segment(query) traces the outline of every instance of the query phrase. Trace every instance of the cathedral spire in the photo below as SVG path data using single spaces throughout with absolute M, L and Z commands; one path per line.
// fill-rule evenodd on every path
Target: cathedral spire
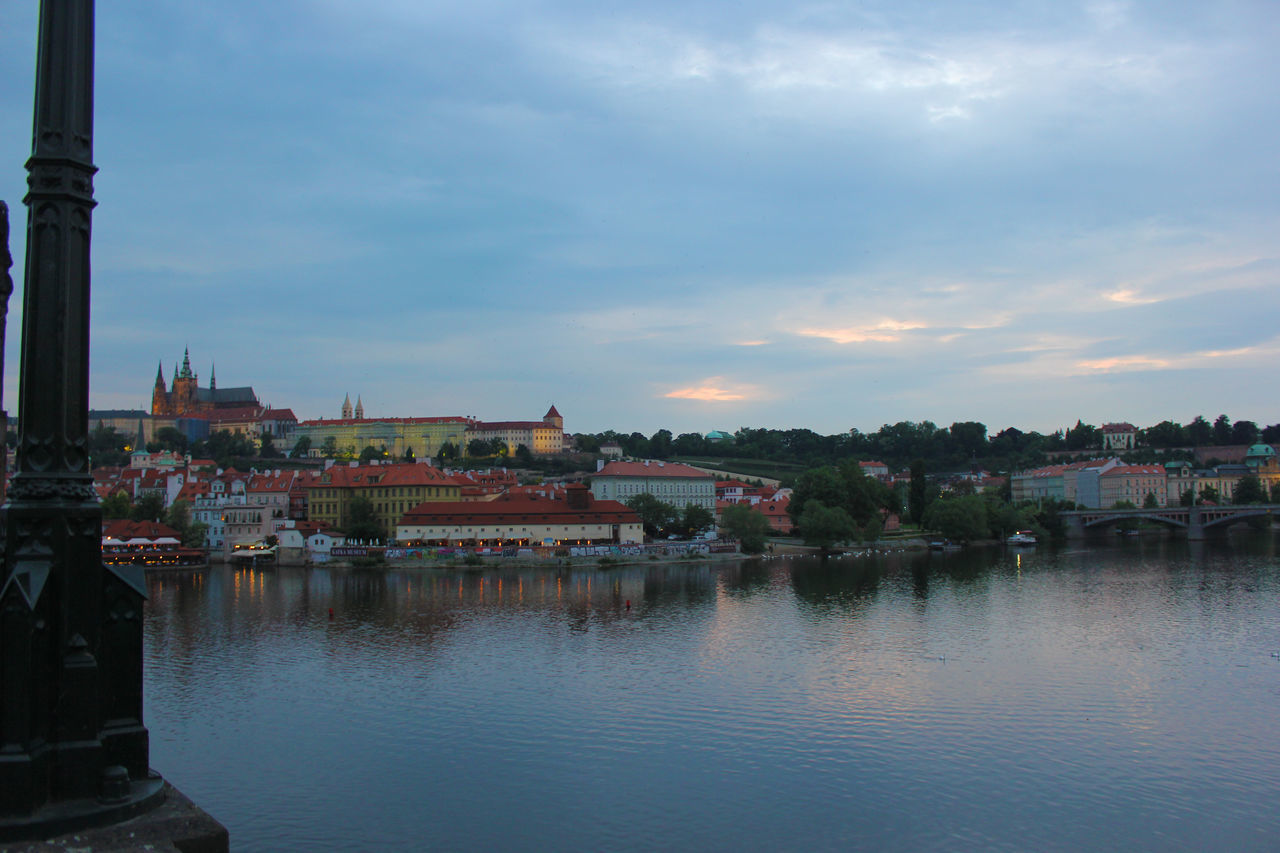
M 342 419 L 351 419 L 353 414 L 348 392 L 348 394 L 344 397 L 344 401 L 342 405 L 341 414 Z
M 193 375 L 190 367 L 189 352 L 189 347 L 184 349 L 184 356 L 182 366 L 182 378 L 186 379 L 193 378 Z
M 165 384 L 163 374 L 163 366 L 161 361 L 158 365 L 157 375 L 155 383 L 155 387 L 163 390 L 165 388 Z
M 210 386 L 210 390 L 216 390 L 216 366 L 212 361 L 211 363 Z
M 355 419 L 364 419 L 364 411 L 360 395 L 359 394 L 354 412 Z

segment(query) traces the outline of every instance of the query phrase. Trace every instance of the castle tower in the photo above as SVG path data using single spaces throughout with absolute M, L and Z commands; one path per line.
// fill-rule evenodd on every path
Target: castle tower
M 351 419 L 353 416 L 352 407 L 349 398 L 349 393 L 344 397 L 344 401 L 342 405 L 341 414 L 342 419 Z
M 361 398 L 359 394 L 354 412 L 355 419 L 364 419 L 365 416 Z
M 160 415 L 167 414 L 168 399 L 168 395 L 163 375 L 163 367 L 161 362 L 158 366 L 156 379 L 154 384 L 151 411 L 152 415 Z
M 544 416 L 543 421 L 547 424 L 563 431 L 563 419 L 553 404 Z

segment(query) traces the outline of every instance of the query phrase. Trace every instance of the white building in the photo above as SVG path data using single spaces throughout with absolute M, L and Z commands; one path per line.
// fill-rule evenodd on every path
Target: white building
M 715 481 L 712 475 L 684 464 L 649 460 L 639 461 L 613 461 L 606 463 L 601 459 L 599 469 L 591 479 L 591 492 L 597 500 L 615 500 L 624 503 L 630 498 L 645 492 L 682 510 L 688 503 L 700 506 L 714 514 L 716 504 Z

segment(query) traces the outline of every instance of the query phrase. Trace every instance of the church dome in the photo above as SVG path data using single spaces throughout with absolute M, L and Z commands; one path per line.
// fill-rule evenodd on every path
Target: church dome
M 1246 454 L 1246 464 L 1257 465 L 1265 465 L 1276 458 L 1276 453 L 1273 447 L 1264 443 L 1260 443 L 1254 445 L 1249 448 Z

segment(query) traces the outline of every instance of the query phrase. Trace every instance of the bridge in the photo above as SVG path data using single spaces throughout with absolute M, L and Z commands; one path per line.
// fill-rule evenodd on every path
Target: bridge
M 1273 504 L 1226 506 L 1198 505 L 1160 508 L 1104 509 L 1065 511 L 1058 514 L 1066 524 L 1068 538 L 1082 538 L 1088 530 L 1108 527 L 1124 521 L 1147 520 L 1185 531 L 1189 540 L 1203 540 L 1208 531 L 1215 529 L 1225 530 L 1229 526 L 1254 517 L 1265 517 L 1273 521 L 1280 518 L 1280 505 Z

